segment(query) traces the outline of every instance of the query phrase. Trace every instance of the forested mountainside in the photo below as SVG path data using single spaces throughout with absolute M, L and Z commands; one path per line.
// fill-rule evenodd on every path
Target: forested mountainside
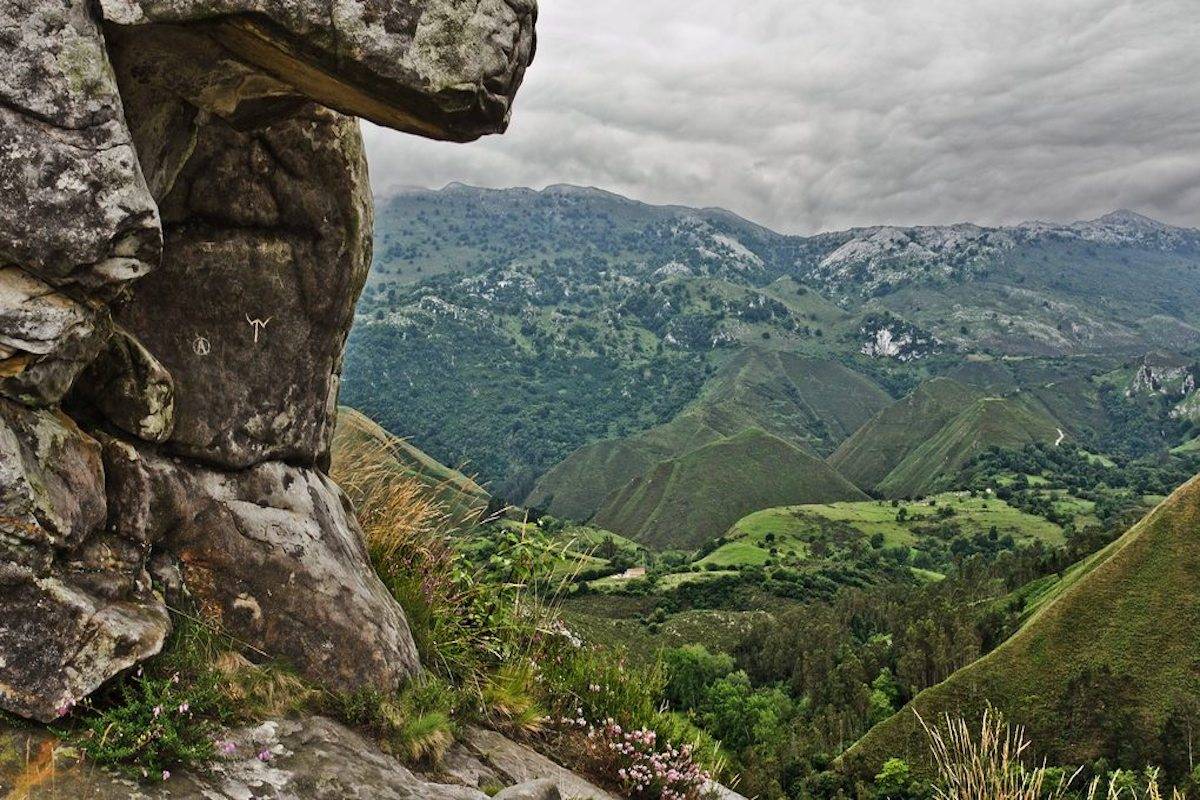
M 669 421 L 704 394 L 706 383 L 745 347 L 839 364 L 898 400 L 925 378 L 941 373 L 992 392 L 1029 391 L 1074 378 L 1090 402 L 1051 415 L 1070 426 L 1101 405 L 1095 377 L 1161 351 L 1187 359 L 1200 342 L 1200 234 L 1125 212 L 1073 224 L 1029 223 L 1000 229 L 965 225 L 912 228 L 867 228 L 805 237 L 780 235 L 722 210 L 651 206 L 595 189 L 556 185 L 545 190 L 487 190 L 454 184 L 440 191 L 412 190 L 379 201 L 374 267 L 348 347 L 342 398 L 450 465 L 463 466 L 502 496 L 522 500 L 542 476 L 584 444 L 639 433 Z M 805 443 L 824 456 L 849 435 L 836 420 L 821 420 L 815 408 Z M 1048 403 L 1070 403 L 1074 393 L 1054 390 Z M 779 391 L 785 395 L 797 380 L 783 377 Z
M 1080 223 L 861 229 L 806 237 L 777 234 L 721 210 L 650 206 L 590 188 L 483 190 L 458 186 L 401 193 L 380 203 L 374 267 L 351 334 L 343 376 L 343 400 L 409 440 L 396 463 L 480 504 L 516 503 L 499 527 L 459 539 L 470 559 L 493 559 L 496 538 L 544 536 L 557 547 L 553 570 L 565 581 L 564 620 L 577 635 L 668 676 L 660 701 L 716 740 L 746 794 L 769 798 L 924 798 L 922 746 L 907 706 L 973 718 L 988 699 L 1038 734 L 1038 756 L 1084 764 L 1088 777 L 1160 763 L 1177 786 L 1187 776 L 1171 732 L 1200 721 L 1200 712 L 1170 700 L 1191 689 L 1189 645 L 1176 625 L 1148 629 L 1152 575 L 1164 576 L 1164 592 L 1185 602 L 1192 493 L 1177 494 L 1144 523 L 1137 522 L 1200 469 L 1200 234 L 1123 212 Z M 1129 636 L 1154 641 L 1170 662 L 1141 675 Z M 1154 746 L 1130 750 L 1113 736 L 1132 719 Z M 1117 568 L 1136 588 L 1128 605 L 1110 596 Z M 1021 714 L 1044 680 L 1037 719 Z M 431 457 L 478 478 L 429 466 Z M 1147 556 L 1151 541 L 1176 555 Z M 1089 725 L 1080 736 L 1061 734 L 1083 720 Z M 1091 612 L 1116 609 L 1103 625 Z

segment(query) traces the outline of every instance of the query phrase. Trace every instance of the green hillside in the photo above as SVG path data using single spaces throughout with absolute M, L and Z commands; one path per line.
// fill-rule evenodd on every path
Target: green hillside
M 836 362 L 758 348 L 739 351 L 706 383 L 698 398 L 670 422 L 626 438 L 597 442 L 581 447 L 539 479 L 525 501 L 526 505 L 543 508 L 558 517 L 586 520 L 599 510 L 608 497 L 661 463 L 696 448 L 754 427 L 788 442 L 822 452 L 827 452 L 891 401 L 888 395 L 872 380 Z
M 1179 454 L 1180 453 L 1200 453 L 1200 436 L 1192 439 L 1176 448 L 1174 448 L 1172 452 Z
M 679 457 L 662 462 L 646 474 L 629 482 L 609 498 L 593 519 L 596 525 L 622 534 L 653 547 L 693 548 L 716 536 L 750 511 L 780 505 L 864 499 L 863 493 L 817 457 L 758 428 L 697 448 Z
M 1172 726 L 1183 727 L 1195 714 L 1195 699 L 1200 691 L 1200 636 L 1200 585 L 1200 480 L 1199 476 L 1184 485 L 1117 541 L 1068 572 L 1021 629 L 995 651 L 917 696 L 909 707 L 877 726 L 844 756 L 843 767 L 858 775 L 872 775 L 885 758 L 902 756 L 919 763 L 923 741 L 914 711 L 931 720 L 943 712 L 977 714 L 990 702 L 1024 727 L 1052 763 L 1075 763 L 1100 757 L 1136 763 L 1161 763 L 1161 743 L 1170 741 Z
M 980 392 L 949 378 L 935 378 L 922 384 L 908 396 L 882 410 L 839 447 L 830 458 L 830 464 L 855 484 L 867 490 L 873 490 L 907 457 L 941 430 L 981 396 Z
M 668 423 L 626 438 L 598 441 L 578 449 L 539 479 L 525 501 L 526 506 L 546 509 L 550 514 L 567 519 L 586 520 L 592 517 L 609 495 L 652 469 L 660 462 L 708 443 L 724 438 L 722 433 L 706 426 L 697 414 L 685 411 Z
M 1048 521 L 1021 511 L 996 498 L 973 498 L 964 493 L 945 493 L 917 502 L 904 502 L 896 505 L 874 500 L 788 506 L 757 511 L 739 520 L 723 537 L 724 542 L 700 561 L 702 568 L 711 564 L 721 567 L 766 563 L 774 558 L 795 554 L 803 557 L 813 542 L 822 541 L 832 531 L 849 530 L 865 541 L 878 534 L 882 536 L 882 547 L 912 548 L 919 559 L 919 547 L 928 535 L 937 540 L 944 539 L 943 523 L 952 522 L 957 535 L 971 536 L 990 535 L 994 529 L 996 537 L 1011 536 L 1018 544 L 1037 540 L 1052 546 L 1064 543 L 1062 528 Z
M 919 497 L 934 492 L 975 456 L 991 447 L 1016 448 L 1031 442 L 1055 442 L 1059 436 L 1059 429 L 1053 420 L 1042 412 L 1030 409 L 1018 400 L 1009 398 L 987 397 L 976 400 L 933 435 L 921 441 L 875 488 L 885 497 Z
M 792 353 L 749 348 L 738 353 L 707 383 L 693 408 L 709 427 L 730 435 L 752 425 L 792 442 L 805 444 L 816 452 L 828 453 L 891 402 L 892 398 L 872 380 L 835 361 L 802 356 Z
M 408 442 L 389 433 L 367 416 L 353 409 L 340 406 L 332 446 L 332 458 L 335 472 L 351 470 L 350 465 L 362 465 L 367 462 L 373 468 L 381 468 L 382 472 L 417 477 L 436 494 L 454 516 L 465 517 L 478 516 L 488 505 L 491 496 L 479 484 L 459 471 L 442 465 Z

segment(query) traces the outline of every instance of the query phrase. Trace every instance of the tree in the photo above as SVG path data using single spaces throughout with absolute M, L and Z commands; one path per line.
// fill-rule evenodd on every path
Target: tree
M 663 654 L 663 663 L 666 675 L 665 697 L 676 710 L 691 710 L 697 708 L 705 701 L 709 689 L 716 681 L 729 675 L 734 669 L 734 660 L 728 655 L 710 653 L 703 645 L 694 644 L 666 650 Z

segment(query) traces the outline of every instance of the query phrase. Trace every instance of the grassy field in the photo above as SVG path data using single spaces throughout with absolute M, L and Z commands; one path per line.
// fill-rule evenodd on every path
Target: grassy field
M 1173 453 L 1200 453 L 1200 436 L 1192 439 L 1184 444 L 1177 447 L 1172 450 Z
M 804 560 L 810 553 L 814 542 L 820 541 L 832 523 L 842 523 L 859 532 L 865 540 L 881 533 L 884 547 L 911 547 L 918 543 L 923 527 L 934 522 L 950 519 L 966 534 L 988 534 L 994 526 L 999 536 L 1010 535 L 1019 542 L 1038 540 L 1053 546 L 1064 542 L 1062 528 L 1042 518 L 1024 513 L 995 498 L 973 498 L 963 493 L 944 493 L 919 501 L 904 502 L 868 501 L 777 507 L 755 512 L 737 522 L 726 535 L 726 542 L 697 562 L 701 566 L 735 567 L 764 564 L 773 558 Z M 948 508 L 953 510 L 953 516 L 939 517 Z
M 1023 725 L 1039 748 L 1035 758 L 1048 757 L 1052 763 L 1082 763 L 1117 748 L 1154 746 L 1171 716 L 1187 713 L 1200 689 L 1200 675 L 1194 666 L 1200 662 L 1200 590 L 1195 579 L 1200 570 L 1200 476 L 1184 485 L 1118 540 L 1066 572 L 1061 580 L 1030 587 L 1031 613 L 1020 631 L 993 652 L 918 696 L 909 707 L 876 727 L 842 759 L 845 770 L 870 776 L 887 757 L 900 756 L 920 764 L 920 731 L 913 709 L 929 720 L 946 711 L 974 716 L 990 705 L 1004 711 L 1013 722 Z

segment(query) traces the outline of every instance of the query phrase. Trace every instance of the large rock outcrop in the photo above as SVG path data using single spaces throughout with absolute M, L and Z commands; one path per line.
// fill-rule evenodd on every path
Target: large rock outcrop
M 0 708 L 48 721 L 115 673 L 155 653 L 169 631 L 168 604 L 189 602 L 233 634 L 335 689 L 394 685 L 420 668 L 404 616 L 372 572 L 349 503 L 325 475 L 345 339 L 370 260 L 372 207 L 357 116 L 424 136 L 463 142 L 503 128 L 533 49 L 534 0 L 29 0 L 0 7 L 0 530 Z

